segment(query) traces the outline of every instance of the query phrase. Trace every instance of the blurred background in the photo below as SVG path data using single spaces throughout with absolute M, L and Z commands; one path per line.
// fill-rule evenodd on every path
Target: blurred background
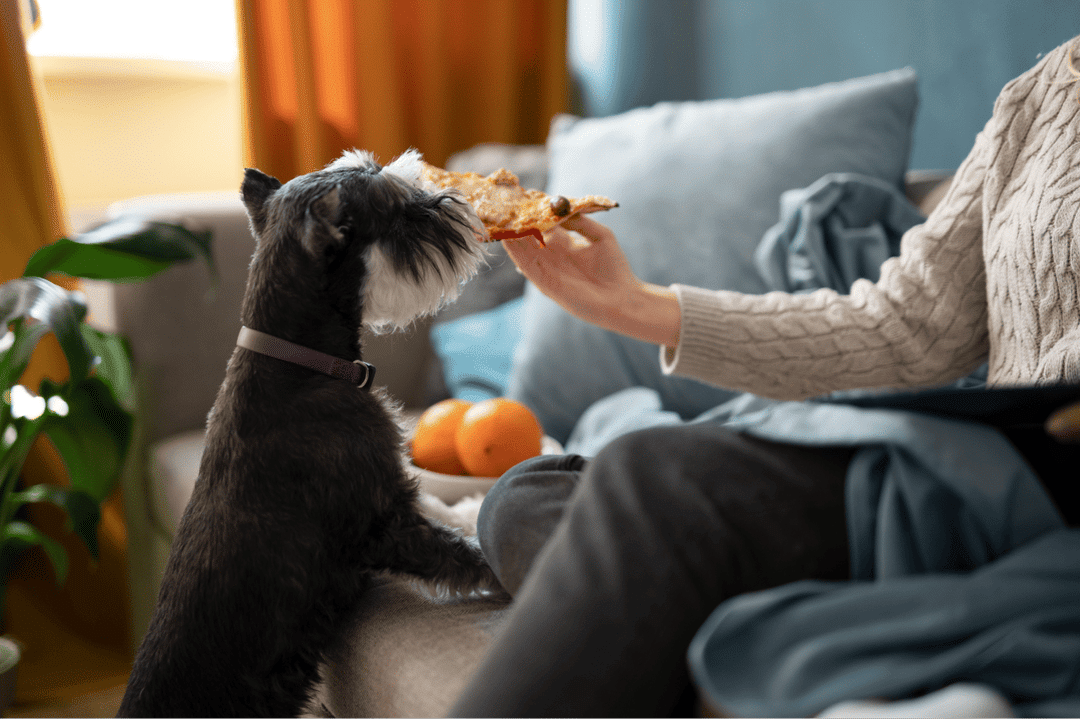
M 1002 85 L 1031 65 L 1040 52 L 1071 37 L 1080 27 L 1080 5 L 1073 0 L 627 0 L 300 2 L 282 0 L 192 0 L 182 3 L 123 0 L 38 0 L 42 20 L 27 47 L 45 87 L 40 99 L 64 200 L 77 216 L 133 195 L 238 187 L 246 160 L 286 179 L 325 164 L 345 146 L 367 147 L 387 158 L 416 145 L 435 163 L 478 142 L 543 142 L 551 115 L 563 111 L 602 116 L 661 101 L 734 97 L 813 85 L 912 65 L 924 78 L 911 167 L 954 168 L 966 153 Z
M 660 101 L 738 97 L 777 90 L 790 90 L 910 66 L 918 72 L 921 101 L 910 167 L 926 169 L 955 169 L 970 149 L 974 136 L 990 117 L 994 100 L 1004 84 L 1030 67 L 1043 53 L 1080 33 L 1080 3 L 1070 0 L 681 0 L 666 3 L 641 0 L 569 0 L 569 62 L 582 94 L 586 114 L 605 115 Z
M 233 0 L 190 0 L 180 3 L 121 0 L 38 0 L 41 21 L 26 41 L 33 68 L 41 81 L 40 108 L 52 149 L 58 183 L 69 208 L 82 212 L 101 209 L 114 201 L 142 194 L 238 187 L 242 163 L 240 91 L 238 70 L 236 18 Z
M 565 111 L 602 116 L 661 101 L 734 97 L 807 86 L 908 66 L 920 71 L 922 101 L 911 165 L 920 168 L 954 168 L 966 153 L 1004 83 L 1031 65 L 1040 52 L 1071 37 L 1080 27 L 1080 5 L 1073 0 L 613 0 L 313 2 L 278 0 L 189 0 L 179 3 L 126 0 L 38 0 L 41 20 L 27 47 L 45 87 L 40 99 L 64 200 L 77 216 L 136 194 L 237 188 L 244 162 L 252 162 L 285 179 L 325 164 L 345 146 L 366 147 L 387 158 L 416 145 L 435 163 L 478 142 L 543 142 L 552 114 Z
M 369 148 L 386 161 L 409 147 L 419 147 L 433 163 L 481 141 L 543 142 L 551 115 L 566 109 L 566 0 L 369 1 L 207 0 L 179 3 L 126 0 L 38 0 L 41 21 L 27 42 L 33 66 L 43 83 L 41 109 L 51 143 L 59 187 L 76 221 L 118 199 L 144 194 L 238 188 L 244 164 L 256 165 L 283 181 L 326 164 L 347 147 Z

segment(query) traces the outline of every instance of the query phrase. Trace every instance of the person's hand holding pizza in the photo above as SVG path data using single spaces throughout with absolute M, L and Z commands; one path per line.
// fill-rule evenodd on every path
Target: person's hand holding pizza
M 503 240 L 507 252 L 520 270 L 538 289 L 572 314 L 597 326 L 648 342 L 673 347 L 679 342 L 680 314 L 678 302 L 672 289 L 645 282 L 637 277 L 610 229 L 582 215 L 574 215 L 544 234 L 545 244 L 526 238 Z
M 618 207 L 618 202 L 596 194 L 579 197 L 551 196 L 539 190 L 523 188 L 514 174 L 502 168 L 486 176 L 470 172 L 453 172 L 421 162 L 420 178 L 435 188 L 450 190 L 472 205 L 483 225 L 484 241 L 502 241 L 519 270 L 543 292 L 575 316 L 606 329 L 648 342 L 674 348 L 678 342 L 681 321 L 678 301 L 672 290 L 638 279 L 610 230 L 582 215 Z

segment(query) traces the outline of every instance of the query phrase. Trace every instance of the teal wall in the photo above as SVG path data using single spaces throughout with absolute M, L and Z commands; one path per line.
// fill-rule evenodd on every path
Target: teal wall
M 911 162 L 913 168 L 955 168 L 970 149 L 973 139 L 991 114 L 994 99 L 1006 82 L 1026 70 L 1044 53 L 1080 33 L 1080 0 L 570 0 L 570 58 L 588 115 L 606 115 L 665 100 L 708 99 L 798 88 L 909 66 L 919 72 L 920 107 Z

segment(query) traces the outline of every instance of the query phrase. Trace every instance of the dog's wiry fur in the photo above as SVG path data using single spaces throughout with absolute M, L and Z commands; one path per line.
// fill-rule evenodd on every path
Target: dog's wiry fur
M 404 572 L 453 593 L 500 588 L 476 546 L 422 517 L 417 508 L 417 486 L 403 471 L 401 435 L 386 397 L 302 367 L 239 348 L 233 353 L 207 427 L 207 441 L 195 489 L 176 533 L 155 612 L 135 662 L 120 710 L 121 716 L 295 716 L 304 709 L 324 651 L 378 571 Z M 361 323 L 378 328 L 404 325 L 455 295 L 460 282 L 474 273 L 480 253 L 475 212 L 459 199 L 423 189 L 413 169 L 419 157 L 411 152 L 383 169 L 366 153 L 349 153 L 325 169 L 282 184 L 254 169 L 247 172 L 241 191 L 257 241 L 242 310 L 243 325 L 348 360 L 359 359 Z

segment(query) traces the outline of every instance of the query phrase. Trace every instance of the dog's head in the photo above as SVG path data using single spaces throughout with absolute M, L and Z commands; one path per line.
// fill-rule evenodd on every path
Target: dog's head
M 462 283 L 474 275 L 483 260 L 482 225 L 473 208 L 452 193 L 427 185 L 420 179 L 420 154 L 411 150 L 384 167 L 367 152 L 350 151 L 324 169 L 296 178 L 285 184 L 255 169 L 246 170 L 241 192 L 258 246 L 257 255 L 269 252 L 268 244 L 276 244 L 282 252 L 297 251 L 311 261 L 303 264 L 327 275 L 331 284 L 349 284 L 360 289 L 363 323 L 376 331 L 405 327 L 419 316 L 432 313 L 457 297 Z

